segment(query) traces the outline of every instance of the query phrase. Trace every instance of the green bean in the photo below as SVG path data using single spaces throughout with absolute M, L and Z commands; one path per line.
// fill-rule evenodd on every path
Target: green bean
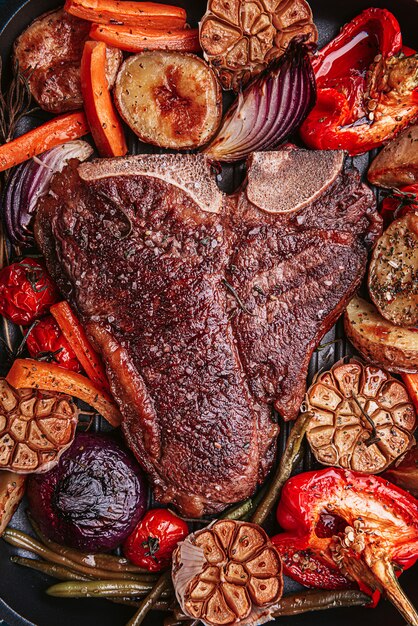
M 60 580 L 65 581 L 89 581 L 91 579 L 65 567 L 41 561 L 37 559 L 30 559 L 22 557 L 14 556 L 10 560 L 15 563 L 43 573 Z M 115 603 L 136 607 L 140 607 L 140 602 L 127 598 L 106 598 Z M 167 600 L 160 600 L 155 603 L 154 608 L 161 611 L 166 611 L 170 610 L 171 603 Z
M 342 607 L 365 606 L 371 602 L 370 597 L 358 590 L 327 591 L 319 590 L 310 590 L 305 592 L 293 594 L 282 598 L 277 609 L 274 613 L 274 617 L 290 616 L 312 611 L 322 610 Z
M 85 566 L 115 572 L 139 574 L 149 574 L 148 570 L 136 566 L 132 564 L 125 558 L 107 554 L 89 554 L 63 546 L 55 542 L 44 535 L 30 513 L 26 513 L 35 532 L 42 543 L 56 553 L 67 558 L 73 562 Z
M 132 619 L 128 622 L 126 626 L 140 626 L 148 613 L 154 606 L 164 592 L 168 590 L 171 578 L 171 571 L 169 570 L 160 576 L 160 577 L 150 593 L 146 597 L 142 602 Z
M 338 591 L 310 590 L 309 591 L 301 592 L 282 597 L 277 608 L 272 615 L 277 618 L 287 616 L 291 616 L 313 611 L 323 610 L 342 607 L 365 606 L 370 603 L 370 597 L 358 590 L 342 590 Z M 183 626 L 187 626 L 187 622 L 190 622 L 191 618 L 183 613 L 179 607 L 174 612 L 174 616 L 172 625 L 177 624 Z
M 233 507 L 228 509 L 218 517 L 220 518 L 218 519 L 238 520 L 240 519 L 250 512 L 253 506 L 253 501 L 250 499 L 248 499 L 243 502 Z
M 283 456 L 280 460 L 276 473 L 265 495 L 261 500 L 252 518 L 252 522 L 263 525 L 280 495 L 283 486 L 290 477 L 298 459 L 298 453 L 300 449 L 310 420 L 312 416 L 312 412 L 305 412 L 300 415 L 293 426 L 290 433 Z
M 65 582 L 56 584 L 47 589 L 47 594 L 56 597 L 76 598 L 99 597 L 109 598 L 114 597 L 126 598 L 130 596 L 137 597 L 141 597 L 148 594 L 153 588 L 153 583 L 143 583 L 135 581 L 107 580 L 95 581 L 77 582 Z M 168 597 L 168 589 L 164 596 Z
M 91 580 L 91 578 L 74 571 L 66 567 L 41 561 L 37 559 L 32 559 L 14 556 L 10 558 L 13 563 L 36 570 L 60 580 L 67 581 L 71 580 L 78 581 L 83 581 Z
M 128 598 L 106 598 L 113 603 L 134 607 L 139 607 L 141 603 L 139 600 L 135 600 Z M 155 603 L 153 609 L 161 611 L 172 611 L 172 603 L 168 600 L 163 600 L 161 599 Z
M 16 547 L 31 551 L 45 560 L 59 565 L 63 565 L 75 571 L 93 578 L 127 580 L 152 583 L 156 578 L 148 574 L 147 576 L 131 574 L 125 574 L 121 572 L 110 572 L 110 571 L 75 563 L 65 556 L 59 554 L 38 542 L 37 540 L 22 532 L 11 528 L 7 528 L 2 536 L 5 541 Z
M 182 615 L 177 618 L 175 613 L 174 616 L 167 617 L 164 621 L 164 626 L 197 626 L 200 622 L 200 620 L 194 620 L 189 617 Z

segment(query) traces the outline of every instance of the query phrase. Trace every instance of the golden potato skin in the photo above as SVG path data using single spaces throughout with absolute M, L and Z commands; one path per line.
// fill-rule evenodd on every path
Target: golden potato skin
M 380 314 L 389 321 L 397 325 L 407 327 L 417 326 L 418 321 L 418 214 L 412 211 L 392 222 L 376 243 L 373 251 L 369 269 L 368 279 L 369 293 Z
M 386 145 L 376 157 L 369 168 L 368 174 L 368 178 L 371 183 L 382 187 L 391 188 L 397 188 L 418 182 L 418 123 L 407 128 L 396 138 Z
M 220 123 L 222 112 L 221 90 L 214 73 L 204 61 L 195 55 L 176 52 L 154 51 L 140 53 L 125 60 L 118 74 L 114 92 L 116 105 L 121 116 L 142 141 L 162 147 L 178 150 L 194 149 L 206 144 L 214 135 Z
M 356 295 L 350 302 L 344 314 L 344 326 L 347 337 L 358 351 L 366 360 L 378 365 L 394 373 L 418 373 L 418 332 L 412 329 L 402 328 L 391 323 L 381 316 L 374 305 Z
M 90 23 L 67 13 L 62 9 L 46 13 L 35 19 L 23 33 L 16 39 L 14 50 L 14 58 L 18 62 L 20 70 L 28 76 L 29 84 L 32 95 L 42 109 L 52 113 L 62 113 L 82 108 L 83 104 L 81 91 L 80 68 L 82 55 L 85 42 L 89 37 Z M 113 85 L 120 64 L 122 60 L 122 54 L 119 49 L 107 47 L 107 75 L 109 86 Z

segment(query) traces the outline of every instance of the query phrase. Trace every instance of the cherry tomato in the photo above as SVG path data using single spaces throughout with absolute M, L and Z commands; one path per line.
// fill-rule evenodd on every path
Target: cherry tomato
M 61 331 L 57 323 L 51 314 L 40 320 L 32 329 L 29 333 L 26 339 L 27 348 L 31 356 L 35 358 L 40 358 L 53 361 L 69 370 L 77 372 L 81 372 L 81 366 L 73 350 Z
M 153 509 L 148 511 L 132 533 L 127 539 L 124 544 L 124 554 L 131 562 L 152 572 L 157 572 L 166 568 L 170 565 L 173 552 L 179 541 L 183 540 L 190 532 L 186 523 L 168 510 L 164 509 Z
M 418 211 L 418 184 L 407 185 L 403 187 L 398 191 L 394 190 L 392 195 L 386 197 L 383 200 L 380 207 L 380 212 L 386 224 L 389 223 L 394 219 L 404 216 L 409 211 Z
M 58 290 L 42 264 L 33 258 L 24 258 L 23 260 L 3 268 L 0 272 L 0 313 L 9 320 L 19 325 L 29 325 L 36 319 L 47 313 L 51 305 L 58 301 L 60 296 Z

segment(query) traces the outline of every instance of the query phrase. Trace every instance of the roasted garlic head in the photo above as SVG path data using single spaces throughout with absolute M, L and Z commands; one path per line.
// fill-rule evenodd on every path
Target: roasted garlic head
M 281 597 L 283 589 L 282 568 L 280 556 L 263 529 L 255 524 L 226 520 L 220 520 L 206 528 L 188 536 L 177 548 L 173 558 L 173 581 L 179 603 L 183 611 L 189 616 L 210 626 L 261 623 L 270 619 L 274 606 Z
M 405 386 L 383 369 L 354 360 L 346 363 L 340 361 L 331 370 L 318 375 L 306 395 L 306 408 L 314 413 L 306 433 L 313 452 L 318 461 L 325 465 L 330 465 L 370 474 L 382 472 L 415 443 L 413 432 L 416 426 L 416 413 Z
M 4 378 L 0 378 L 0 469 L 5 469 L 20 473 L 44 472 L 50 470 L 58 461 L 59 457 L 71 444 L 74 439 L 79 412 L 72 399 L 64 394 L 28 389 L 13 389 Z
M 304 0 L 209 0 L 207 10 L 200 25 L 200 40 L 206 60 L 208 60 L 217 74 L 224 89 L 237 91 L 253 76 L 257 74 L 274 58 L 282 55 L 291 39 L 300 35 L 306 35 L 308 40 L 315 42 L 318 38 L 309 4 Z

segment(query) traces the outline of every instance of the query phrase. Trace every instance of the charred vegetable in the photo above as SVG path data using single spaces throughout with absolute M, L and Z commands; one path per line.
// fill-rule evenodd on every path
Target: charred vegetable
M 5 171 L 66 142 L 71 140 L 75 140 L 89 133 L 89 129 L 86 117 L 83 112 L 74 112 L 55 117 L 41 125 L 14 139 L 0 146 L 0 172 Z
M 28 257 L 3 268 L 0 272 L 0 314 L 17 325 L 28 325 L 48 312 L 50 306 L 59 299 L 59 292 L 49 275 L 44 265 L 33 258 Z
M 409 49 L 407 57 L 403 51 L 400 27 L 394 15 L 385 9 L 372 7 L 365 10 L 342 28 L 339 34 L 320 51 L 313 61 L 318 90 L 317 103 L 301 127 L 301 139 L 312 149 L 345 149 L 352 155 L 359 154 L 380 146 L 418 118 L 418 56 Z
M 167 568 L 171 564 L 172 554 L 179 541 L 185 539 L 189 532 L 187 523 L 166 509 L 154 509 L 148 511 L 124 543 L 124 555 L 133 563 L 152 572 L 157 572 Z
M 97 150 L 102 157 L 111 157 L 124 156 L 128 151 L 122 125 L 114 106 L 106 76 L 106 56 L 107 46 L 102 42 L 86 41 L 81 61 L 81 88 L 83 96 L 84 109 Z
M 307 438 L 316 457 L 321 463 L 354 470 L 369 474 L 381 472 L 407 451 L 414 443 L 413 433 L 416 427 L 416 413 L 405 386 L 380 368 L 353 360 L 349 363 L 339 362 L 330 371 L 319 374 L 306 394 L 306 403 L 313 416 L 307 428 Z
M 217 130 L 221 117 L 221 94 L 219 85 L 213 72 L 203 60 L 193 55 L 176 52 L 155 52 L 143 52 L 128 58 L 122 66 L 117 78 L 115 90 L 115 98 L 117 107 L 121 116 L 142 141 L 162 147 L 180 150 L 200 147 L 208 142 Z
M 396 325 L 411 327 L 418 324 L 418 213 L 412 211 L 392 223 L 377 242 L 374 248 L 370 265 L 368 281 L 370 295 L 381 315 Z
M 25 490 L 26 477 L 17 473 L 8 471 L 0 471 L 0 536 L 2 535 L 9 523 L 20 502 L 23 497 Z
M 301 38 L 290 43 L 286 52 L 282 57 L 271 62 L 269 66 L 243 90 L 225 116 L 218 134 L 204 151 L 210 158 L 220 161 L 232 162 L 245 159 L 251 152 L 274 150 L 289 137 L 300 125 L 314 104 L 316 95 L 315 80 L 308 54 L 308 48 Z
M 89 37 L 90 23 L 68 14 L 63 8 L 55 11 L 51 11 L 36 18 L 22 34 L 17 39 L 14 48 L 14 56 L 21 70 L 27 77 L 31 92 L 34 98 L 43 109 L 56 114 L 81 109 L 83 105 L 80 81 L 80 65 L 84 44 Z M 113 86 L 119 66 L 122 60 L 122 52 L 116 48 L 108 48 L 107 53 L 106 74 L 109 87 Z
M 397 188 L 407 185 L 418 183 L 418 124 L 416 124 L 406 129 L 397 137 L 384 147 L 373 161 L 368 171 L 368 178 L 371 183 L 382 187 Z
M 3 214 L 8 236 L 11 242 L 17 245 L 29 246 L 33 245 L 34 241 L 31 225 L 34 217 L 38 199 L 48 192 L 50 181 L 54 173 L 62 170 L 70 159 L 87 160 L 93 153 L 93 148 L 86 142 L 82 140 L 75 140 L 58 146 L 19 166 L 8 181 L 3 200 L 2 206 Z
M 317 31 L 313 21 L 311 9 L 306 0 L 290 0 L 290 2 L 272 2 L 268 0 L 258 0 L 254 2 L 246 2 L 239 0 L 232 2 L 219 2 L 215 0 L 209 0 L 208 9 L 201 22 L 200 29 L 200 38 L 205 57 L 211 64 L 217 74 L 224 89 L 233 89 L 237 91 L 248 82 L 251 77 L 261 72 L 271 60 L 282 55 L 290 42 L 296 36 L 305 35 L 312 42 L 317 41 Z
M 213 626 L 232 623 L 249 624 L 271 615 L 281 597 L 283 588 L 282 569 L 280 557 L 263 530 L 259 525 L 229 520 L 221 520 L 202 530 L 190 535 L 178 546 L 173 558 L 173 581 L 178 601 L 185 614 L 207 625 Z
M 81 366 L 74 351 L 61 331 L 55 320 L 51 315 L 47 315 L 37 322 L 31 329 L 26 336 L 26 346 L 30 355 L 36 359 L 52 361 L 65 368 L 75 372 L 81 372 Z
M 350 302 L 345 312 L 344 319 L 344 325 L 347 336 L 362 356 L 369 361 L 375 363 L 388 370 L 395 373 L 405 372 L 414 373 L 418 372 L 418 333 L 413 329 L 407 329 L 395 325 L 381 316 L 374 305 L 356 295 Z
M 132 457 L 113 440 L 106 436 L 78 433 L 72 447 L 62 456 L 58 465 L 51 471 L 45 474 L 31 477 L 28 484 L 28 496 L 31 513 L 45 535 L 55 541 L 78 549 L 91 551 L 110 550 L 119 545 L 130 533 L 145 511 L 146 501 L 146 489 L 141 470 Z
M 329 585 L 329 571 L 332 570 L 347 578 L 348 585 L 353 581 L 377 601 L 380 592 L 385 594 L 409 624 L 417 626 L 418 614 L 400 587 L 394 567 L 401 571 L 412 566 L 418 558 L 418 503 L 413 496 L 379 477 L 334 468 L 304 473 L 290 479 L 285 485 L 277 512 L 278 523 L 286 531 L 271 540 L 283 556 L 284 573 L 304 583 L 304 555 L 313 556 L 326 564 L 326 570 L 316 569 L 316 586 Z M 286 558 L 292 552 L 288 549 L 295 541 L 298 547 L 293 558 Z M 330 517 L 335 522 L 324 529 L 324 517 Z
M 9 469 L 18 473 L 46 472 L 54 466 L 63 452 L 70 446 L 73 441 L 78 420 L 78 410 L 71 398 L 63 394 L 49 393 L 31 389 L 15 389 L 4 379 L 0 379 L 0 469 Z
M 46 391 L 66 393 L 79 399 L 96 409 L 112 426 L 117 427 L 121 422 L 121 416 L 117 406 L 109 394 L 94 382 L 82 375 L 59 366 L 53 363 L 42 362 L 29 359 L 16 359 L 13 364 L 7 376 L 7 382 L 18 389 L 24 388 L 41 389 Z

